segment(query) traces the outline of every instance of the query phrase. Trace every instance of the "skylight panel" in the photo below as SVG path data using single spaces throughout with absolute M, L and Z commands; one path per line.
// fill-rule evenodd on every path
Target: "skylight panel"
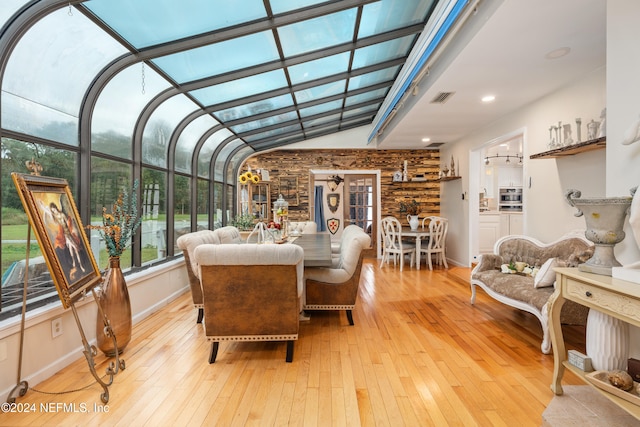
M 361 103 L 380 98 L 384 98 L 389 88 L 380 89 L 364 93 L 347 97 L 345 103 L 345 107 Z
M 334 110 L 339 110 L 342 106 L 342 100 L 333 101 L 317 105 L 301 109 L 299 112 L 301 117 L 307 117 L 323 113 Z
M 267 117 L 233 126 L 230 128 L 237 134 L 239 134 L 251 131 L 257 129 L 270 126 L 276 125 L 280 123 L 296 120 L 298 117 L 296 111 L 280 114 L 276 116 Z
M 287 86 L 287 82 L 284 73 L 282 69 L 276 70 L 247 77 L 192 91 L 190 94 L 206 106 L 210 106 L 223 103 L 228 101 L 266 92 Z
M 283 51 L 286 56 L 292 56 L 323 49 L 337 45 L 353 41 L 357 8 L 350 9 L 284 26 L 277 29 Z
M 264 31 L 249 35 L 157 58 L 152 61 L 156 64 L 172 78 L 179 83 L 193 81 L 277 60 L 280 59 L 276 44 L 271 31 Z
M 381 1 L 365 5 L 363 11 L 359 29 L 358 38 L 363 38 L 424 22 L 426 16 L 433 4 L 435 0 L 381 0 Z
M 299 84 L 305 82 L 314 80 L 348 71 L 351 52 L 345 52 L 337 55 L 334 55 L 288 67 L 289 76 L 293 85 Z
M 262 18 L 267 18 L 263 0 L 222 1 L 200 0 L 92 0 L 82 3 L 86 7 L 132 45 L 138 49 L 172 41 L 245 23 Z
M 326 2 L 326 0 L 270 0 L 271 7 L 274 14 L 279 14 L 296 10 Z
M 345 89 L 346 80 L 342 80 L 334 82 L 309 88 L 298 91 L 295 92 L 295 96 L 298 103 L 308 102 L 314 100 L 323 98 L 342 93 L 344 93 Z
M 371 86 L 387 81 L 392 82 L 396 76 L 399 70 L 400 66 L 396 66 L 353 77 L 349 79 L 348 86 L 348 90 L 351 91 L 365 87 Z
M 361 68 L 386 61 L 399 58 L 406 57 L 413 45 L 416 35 L 409 35 L 398 39 L 393 39 L 388 41 L 365 47 L 355 50 L 352 68 L 355 69 Z
M 243 118 L 282 108 L 288 107 L 293 105 L 293 100 L 290 94 L 289 94 L 279 96 L 266 99 L 222 110 L 214 113 L 216 117 L 223 122 L 226 122 Z

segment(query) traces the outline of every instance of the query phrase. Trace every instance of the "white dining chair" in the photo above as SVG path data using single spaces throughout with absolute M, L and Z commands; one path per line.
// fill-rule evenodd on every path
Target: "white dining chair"
M 403 270 L 405 254 L 410 256 L 410 266 L 413 267 L 416 254 L 416 248 L 414 243 L 407 242 L 402 240 L 402 229 L 400 221 L 394 217 L 389 216 L 382 219 L 381 224 L 381 228 L 383 240 L 383 254 L 380 266 L 381 268 L 384 263 L 389 263 L 389 256 L 393 255 L 394 265 L 396 265 L 396 261 L 399 255 L 400 272 Z
M 432 269 L 432 255 L 436 255 L 436 261 L 438 265 L 444 264 L 445 268 L 448 268 L 445 253 L 445 246 L 448 227 L 448 220 L 445 218 L 437 216 L 429 216 L 422 220 L 423 229 L 428 221 L 429 237 L 426 243 L 421 246 L 419 255 L 417 253 L 417 262 L 420 263 L 422 254 L 426 254 L 426 260 L 431 271 Z

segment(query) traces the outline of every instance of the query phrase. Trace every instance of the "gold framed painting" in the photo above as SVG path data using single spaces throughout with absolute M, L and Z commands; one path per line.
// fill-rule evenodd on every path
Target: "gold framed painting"
M 12 178 L 17 190 L 57 290 L 61 301 L 65 309 L 103 280 L 92 252 L 68 184 L 65 179 L 16 173 L 12 173 Z
M 289 206 L 299 206 L 298 183 L 298 178 L 294 176 L 279 176 L 279 194 L 282 194 L 283 198 L 288 202 Z

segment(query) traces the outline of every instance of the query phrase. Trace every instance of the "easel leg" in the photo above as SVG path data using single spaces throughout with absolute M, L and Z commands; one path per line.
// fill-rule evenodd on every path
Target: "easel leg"
M 29 270 L 30 247 L 31 231 L 31 224 L 28 222 L 27 233 L 27 244 L 26 249 L 25 270 L 23 286 L 23 299 L 22 306 L 21 327 L 18 364 L 17 383 L 10 393 L 7 399 L 7 403 L 15 403 L 16 397 L 25 395 L 28 389 L 28 385 L 27 381 L 22 381 L 21 378 L 22 360 L 24 344 L 25 321 L 26 311 L 27 293 Z

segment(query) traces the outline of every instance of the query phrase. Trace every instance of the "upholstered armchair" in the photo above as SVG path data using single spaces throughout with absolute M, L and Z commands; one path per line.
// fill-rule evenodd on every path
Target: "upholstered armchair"
M 343 232 L 339 257 L 333 259 L 333 267 L 309 267 L 305 269 L 305 297 L 304 310 L 345 310 L 350 325 L 354 325 L 352 311 L 355 306 L 362 265 L 363 251 L 371 246 L 371 237 L 359 227 L 351 224 Z
M 201 323 L 203 318 L 203 303 L 202 292 L 199 277 L 198 267 L 194 257 L 194 251 L 196 247 L 202 244 L 220 244 L 220 240 L 216 230 L 202 230 L 185 234 L 179 237 L 176 242 L 178 247 L 182 250 L 186 267 L 192 299 L 194 306 L 198 311 L 197 323 Z
M 291 244 L 259 244 L 225 245 L 206 244 L 196 247 L 194 256 L 199 268 L 203 297 L 205 333 L 208 341 L 212 342 L 209 363 L 215 363 L 220 341 L 287 341 L 286 361 L 291 362 L 293 358 L 293 341 L 298 339 L 300 302 L 303 292 L 304 253 L 302 247 Z
M 182 250 L 187 271 L 192 298 L 195 307 L 198 311 L 197 323 L 201 323 L 203 316 L 202 293 L 199 277 L 198 267 L 194 257 L 194 251 L 196 247 L 202 244 L 232 244 L 243 243 L 240 234 L 237 228 L 233 226 L 227 226 L 212 230 L 202 230 L 185 234 L 179 237 L 176 242 L 178 248 Z

